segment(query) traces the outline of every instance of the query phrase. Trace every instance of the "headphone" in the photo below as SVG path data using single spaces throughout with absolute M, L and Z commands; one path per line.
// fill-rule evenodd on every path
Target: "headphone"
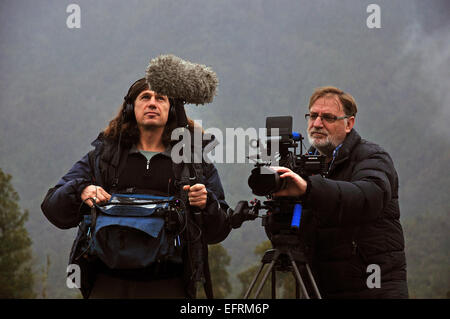
M 130 95 L 131 91 L 135 84 L 144 79 L 145 78 L 141 78 L 133 83 L 130 87 L 127 93 L 124 98 L 124 100 L 126 103 L 125 107 L 123 108 L 122 115 L 122 123 L 130 122 L 134 120 L 135 120 L 134 105 L 134 101 L 130 100 Z M 173 101 L 170 97 L 169 99 L 170 106 L 169 110 L 168 119 L 171 118 L 175 118 L 176 116 L 176 112 Z

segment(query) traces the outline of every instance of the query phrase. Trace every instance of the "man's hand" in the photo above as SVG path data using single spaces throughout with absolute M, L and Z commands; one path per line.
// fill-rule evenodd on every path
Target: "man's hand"
M 287 168 L 283 167 L 270 167 L 274 170 L 280 174 L 280 179 L 287 179 L 287 187 L 284 189 L 272 194 L 273 196 L 278 197 L 284 196 L 295 197 L 302 196 L 306 191 L 307 186 L 307 182 L 297 174 Z
M 191 206 L 194 206 L 203 209 L 206 207 L 207 199 L 207 191 L 205 185 L 201 184 L 196 184 L 192 186 L 186 185 L 184 185 L 183 188 L 184 191 L 188 191 L 189 202 Z
M 91 207 L 92 207 L 93 205 L 92 198 L 97 204 L 107 202 L 111 197 L 111 195 L 105 191 L 102 187 L 94 185 L 89 185 L 82 191 L 81 196 L 82 201 L 86 203 L 86 204 Z

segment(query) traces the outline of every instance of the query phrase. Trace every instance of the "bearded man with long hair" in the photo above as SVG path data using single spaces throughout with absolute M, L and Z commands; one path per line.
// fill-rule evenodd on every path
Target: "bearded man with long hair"
M 218 243 L 227 237 L 230 230 L 227 220 L 228 205 L 225 201 L 224 193 L 217 170 L 213 164 L 204 162 L 197 167 L 201 173 L 196 184 L 192 185 L 180 184 L 182 173 L 178 172 L 172 158 L 171 134 L 177 126 L 177 115 L 173 106 L 175 101 L 150 89 L 144 77 L 134 83 L 129 89 L 117 114 L 92 144 L 94 149 L 77 162 L 55 186 L 49 190 L 41 206 L 46 217 L 57 227 L 64 229 L 78 226 L 82 220 L 84 212 L 94 205 L 106 204 L 111 198 L 112 192 L 119 193 L 128 192 L 157 195 L 179 195 L 183 190 L 187 195 L 187 205 L 201 212 L 203 219 L 201 227 L 201 234 L 205 241 L 202 264 L 208 264 L 206 244 Z M 194 298 L 196 293 L 193 273 L 202 267 L 193 263 L 192 241 L 184 243 L 179 262 L 159 260 L 142 269 L 110 269 L 101 261 L 85 262 L 79 259 L 81 235 L 75 240 L 70 257 L 70 263 L 77 263 L 83 266 L 84 275 L 81 290 L 85 298 Z M 196 128 L 193 121 L 188 118 L 188 129 L 192 134 Z

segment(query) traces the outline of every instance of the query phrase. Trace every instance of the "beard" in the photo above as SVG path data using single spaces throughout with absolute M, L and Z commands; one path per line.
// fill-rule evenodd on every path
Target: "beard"
M 140 130 L 147 131 L 154 131 L 160 129 L 161 127 L 165 127 L 165 124 L 167 123 L 163 123 L 155 121 L 150 121 L 148 122 L 138 123 L 138 126 Z
M 339 143 L 333 139 L 333 137 L 324 130 L 318 130 L 312 129 L 314 130 L 308 131 L 308 140 L 311 145 L 315 148 L 322 154 L 327 156 L 328 157 L 332 157 L 332 156 L 334 149 L 341 143 Z M 326 134 L 325 138 L 318 139 L 313 137 L 311 133 L 319 133 Z
M 143 124 L 139 125 L 140 128 L 145 131 L 153 131 L 158 128 L 162 126 L 160 125 L 151 124 L 145 123 L 147 124 Z

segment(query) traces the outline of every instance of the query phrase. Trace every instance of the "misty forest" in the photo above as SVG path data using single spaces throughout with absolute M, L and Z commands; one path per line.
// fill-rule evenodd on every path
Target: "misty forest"
M 243 0 L 211 1 L 202 0 L 98 1 L 77 0 L 79 22 L 75 24 L 68 6 L 74 1 L 38 0 L 1 0 L 0 5 L 0 268 L 0 298 L 81 298 L 80 291 L 66 287 L 66 268 L 76 229 L 62 230 L 55 227 L 43 215 L 40 206 L 47 191 L 83 156 L 92 148 L 90 144 L 116 114 L 130 85 L 143 76 L 150 59 L 162 54 L 173 54 L 187 60 L 209 66 L 216 72 L 220 83 L 214 101 L 204 106 L 186 105 L 187 114 L 205 128 L 217 128 L 225 132 L 226 128 L 264 128 L 266 116 L 292 115 L 294 119 L 294 130 L 306 136 L 306 122 L 304 118 L 311 93 L 319 86 L 334 85 L 353 95 L 358 105 L 355 128 L 361 136 L 382 146 L 391 155 L 398 173 L 401 220 L 405 237 L 409 293 L 411 298 L 450 298 L 450 195 L 450 177 L 448 170 L 450 159 L 450 3 L 445 0 L 358 1 Z M 217 298 L 241 298 L 264 252 L 270 245 L 259 218 L 231 231 L 226 240 L 209 248 L 214 289 Z M 239 201 L 255 199 L 246 183 L 254 163 L 217 163 L 228 204 L 234 208 Z M 378 5 L 378 27 L 367 7 L 373 3 Z M 286 280 L 283 297 L 292 298 L 290 282 Z M 217 146 L 226 153 L 228 140 Z

